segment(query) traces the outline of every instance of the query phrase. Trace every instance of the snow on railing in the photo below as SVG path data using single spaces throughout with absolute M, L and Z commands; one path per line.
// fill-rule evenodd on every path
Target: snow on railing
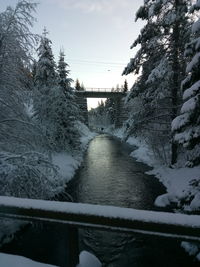
M 113 92 L 113 89 L 111 88 L 85 88 L 85 91 L 88 92 Z
M 63 223 L 79 227 L 85 226 L 103 229 L 108 229 L 123 232 L 130 232 L 142 235 L 155 235 L 163 237 L 176 238 L 184 240 L 193 240 L 200 241 L 200 215 L 190 215 L 173 213 L 142 210 L 109 206 L 64 202 L 16 198 L 10 197 L 0 197 L 0 217 L 21 219 L 31 221 L 45 221 Z

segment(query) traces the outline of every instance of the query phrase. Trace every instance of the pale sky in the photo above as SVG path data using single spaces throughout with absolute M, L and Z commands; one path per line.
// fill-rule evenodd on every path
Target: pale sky
M 66 61 L 70 67 L 70 77 L 75 80 L 78 78 L 83 83 L 85 87 L 104 88 L 116 87 L 117 84 L 122 85 L 127 78 L 129 87 L 133 86 L 134 78 L 133 74 L 126 76 L 120 76 L 123 70 L 130 58 L 134 56 L 137 49 L 130 49 L 131 45 L 137 37 L 143 24 L 141 21 L 135 22 L 135 13 L 139 7 L 143 4 L 143 0 L 36 0 L 39 4 L 35 15 L 37 19 L 33 31 L 40 34 L 45 26 L 49 32 L 49 38 L 51 39 L 53 52 L 57 61 L 60 48 L 64 49 L 66 56 Z M 4 11 L 7 5 L 15 5 L 18 0 L 0 0 L 0 11 Z M 88 102 L 89 107 L 95 106 L 97 101 L 91 98 Z

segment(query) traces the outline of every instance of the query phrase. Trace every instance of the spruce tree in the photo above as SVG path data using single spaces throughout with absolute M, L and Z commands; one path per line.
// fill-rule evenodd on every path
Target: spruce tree
M 38 54 L 39 58 L 36 66 L 36 70 L 34 82 L 35 82 L 35 87 L 34 104 L 35 114 L 37 118 L 43 125 L 45 129 L 46 134 L 49 135 L 48 131 L 50 131 L 48 123 L 50 123 L 51 118 L 52 114 L 51 109 L 51 92 L 56 86 L 57 81 L 56 70 L 56 66 L 53 55 L 51 47 L 51 41 L 47 37 L 47 32 L 45 28 L 43 34 L 41 38 L 40 45 L 38 49 Z
M 127 92 L 128 90 L 128 83 L 126 79 L 124 82 L 123 88 L 123 92 Z
M 183 96 L 183 104 L 180 112 L 181 114 L 174 119 L 172 123 L 172 129 L 175 134 L 174 140 L 179 144 L 183 145 L 183 147 L 187 148 L 189 152 L 188 157 L 187 165 L 192 166 L 200 164 L 200 18 L 192 25 L 192 40 L 187 44 L 185 52 L 186 57 L 190 58 L 190 62 L 188 64 L 186 69 L 187 77 L 183 80 L 182 84 Z M 192 7 L 192 11 L 198 10 L 200 7 L 200 1 L 196 1 L 198 2 Z
M 66 95 L 67 91 L 67 90 L 71 89 L 71 82 L 73 82 L 74 81 L 70 78 L 68 78 L 69 72 L 71 72 L 67 69 L 69 66 L 65 61 L 65 56 L 63 51 L 60 51 L 58 66 L 58 84 L 59 84 L 62 89 L 63 87 L 63 91 Z
M 80 84 L 79 80 L 77 78 L 75 85 L 75 90 L 80 91 L 84 90 L 83 89 L 81 85 Z
M 181 101 L 180 96 L 180 86 L 184 73 L 184 68 L 185 64 L 183 55 L 185 42 L 187 41 L 189 24 L 187 14 L 188 7 L 190 1 L 182 0 L 171 0 L 167 1 L 157 0 L 145 0 L 143 5 L 138 11 L 136 15 L 136 19 L 146 20 L 146 24 L 138 37 L 131 47 L 132 48 L 140 44 L 141 47 L 136 55 L 130 62 L 125 69 L 123 74 L 128 74 L 132 72 L 140 75 L 137 81 L 131 90 L 130 97 L 134 98 L 138 97 L 142 103 L 141 107 L 131 119 L 133 125 L 129 129 L 130 134 L 137 129 L 143 134 L 145 128 L 147 136 L 152 131 L 149 142 L 154 142 L 153 146 L 157 149 L 158 145 L 156 144 L 155 133 L 160 137 L 160 145 L 162 146 L 164 142 L 163 136 L 165 136 L 165 143 L 169 143 L 170 128 L 171 122 L 176 116 L 178 111 L 178 107 Z M 176 143 L 172 142 L 171 149 L 171 163 L 174 164 L 177 158 L 177 147 Z
M 76 101 L 74 89 L 71 86 L 72 79 L 68 77 L 69 73 L 69 70 L 67 70 L 68 65 L 65 61 L 65 55 L 61 50 L 60 53 L 57 72 L 58 72 L 58 85 L 57 96 L 58 94 L 57 100 L 56 111 L 57 117 L 54 122 L 57 124 L 56 133 L 57 139 L 61 138 L 65 144 L 67 144 L 70 149 L 78 148 L 80 144 L 80 135 L 77 129 L 77 123 L 79 114 L 79 110 Z M 61 144 L 63 142 L 58 142 Z M 56 95 L 55 98 L 56 101 Z

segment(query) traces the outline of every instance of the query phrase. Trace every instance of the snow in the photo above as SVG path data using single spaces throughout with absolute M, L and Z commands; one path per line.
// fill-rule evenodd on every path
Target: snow
M 76 160 L 71 154 L 64 152 L 60 152 L 62 153 L 56 153 L 52 155 L 52 162 L 58 167 L 59 173 L 64 179 L 67 183 L 70 179 L 72 179 L 75 173 L 75 171 L 80 165 L 80 163 L 77 158 Z
M 175 118 L 172 122 L 172 131 L 175 131 L 179 129 L 190 121 L 189 120 L 190 115 L 191 114 L 186 113 L 182 114 Z
M 169 66 L 168 62 L 166 58 L 163 58 L 158 65 L 159 66 L 157 66 L 153 69 L 148 77 L 147 82 L 146 80 L 146 84 L 152 83 L 159 79 L 163 79 L 163 78 L 166 74 L 166 72 L 169 72 Z
M 2 219 L 1 217 L 0 224 L 0 247 L 3 244 L 10 242 L 13 238 L 15 233 L 22 227 L 26 224 L 21 221 L 15 222 L 12 221 L 14 220 Z
M 153 156 L 153 154 L 149 149 L 146 143 L 141 140 L 137 138 L 131 137 L 129 137 L 127 141 L 127 143 L 137 146 L 137 150 L 136 148 L 130 155 L 131 156 L 135 158 L 136 158 L 137 161 L 146 163 L 147 165 L 152 166 L 156 163 L 156 161 Z
M 197 254 L 198 250 L 198 247 L 195 245 L 191 243 L 184 241 L 182 242 L 181 243 L 181 247 L 182 247 L 187 251 L 189 255 L 193 255 Z
M 183 104 L 183 105 L 181 109 L 181 113 L 185 113 L 190 112 L 194 110 L 195 110 L 197 104 L 198 98 L 199 97 L 193 97 L 191 98 Z
M 198 19 L 194 24 L 193 22 L 192 29 L 192 33 L 196 33 L 200 31 L 200 19 Z
M 181 201 L 185 200 L 190 195 L 194 197 L 192 201 L 190 202 L 188 198 L 188 204 L 184 204 L 183 207 L 186 210 L 196 210 L 200 209 L 200 201 L 199 196 L 198 189 L 193 188 L 191 185 L 191 181 L 200 179 L 200 166 L 195 167 L 191 168 L 183 168 L 173 169 L 168 167 L 160 166 L 161 167 L 156 167 L 151 171 L 148 172 L 148 174 L 153 175 L 155 175 L 165 186 L 167 190 L 167 194 L 162 195 L 158 197 L 155 201 L 155 205 L 162 207 L 164 207 L 168 205 L 172 202 L 177 204 L 179 206 L 181 205 Z
M 52 265 L 46 264 L 44 264 L 34 261 L 31 260 L 21 256 L 13 255 L 2 253 L 0 253 L 0 266 L 3 267 L 57 267 Z
M 153 16 L 154 16 L 155 5 L 151 5 L 148 11 L 148 16 L 149 18 Z
M 194 138 L 198 138 L 196 137 L 200 136 L 200 128 L 199 126 L 195 127 L 194 125 L 194 127 L 187 129 L 183 132 L 181 133 L 177 133 L 174 138 L 174 140 L 179 142 L 179 144 L 183 144 L 183 146 L 187 146 L 189 141 Z
M 140 210 L 110 206 L 95 205 L 78 203 L 64 202 L 51 201 L 41 200 L 25 199 L 21 198 L 7 197 L 0 196 L 0 207 L 5 207 L 3 206 L 15 208 L 15 207 L 29 209 L 34 209 L 46 211 L 57 212 L 62 212 L 72 214 L 77 214 L 87 216 L 95 216 L 102 217 L 126 219 L 134 222 L 136 221 L 143 222 L 158 223 L 170 225 L 174 225 L 187 227 L 200 228 L 200 216 L 196 215 L 188 215 L 175 213 L 161 212 L 144 210 Z
M 81 263 L 76 266 L 78 267 L 101 267 L 102 265 L 100 261 L 92 254 L 86 251 L 82 251 L 79 256 L 79 261 Z
M 81 140 L 80 138 L 81 144 L 81 151 L 79 151 L 74 155 L 70 154 L 69 152 L 65 152 L 55 153 L 52 156 L 52 161 L 58 168 L 59 173 L 65 182 L 67 182 L 72 179 L 75 173 L 75 172 L 82 162 L 83 154 L 90 140 L 94 138 L 96 135 L 96 133 L 90 131 L 87 126 L 80 122 L 79 123 L 78 121 L 76 126 L 78 131 L 81 135 Z
M 193 211 L 200 210 L 200 165 L 192 168 L 170 168 L 158 162 L 155 158 L 153 153 L 145 142 L 145 141 L 137 137 L 132 136 L 128 138 L 127 142 L 132 145 L 138 148 L 134 149 L 130 155 L 138 161 L 145 163 L 154 168 L 146 173 L 152 176 L 153 175 L 166 187 L 167 193 L 157 197 L 155 201 L 155 205 L 161 207 L 165 207 L 171 204 L 171 203 L 175 203 L 178 207 L 188 211 Z M 115 136 L 123 139 L 125 128 L 121 128 L 113 132 Z M 194 129 L 193 127 L 193 135 L 198 134 L 200 128 Z M 177 128 L 176 124 L 174 119 L 173 124 L 174 129 Z M 199 186 L 194 186 L 193 183 L 195 180 L 198 185 L 199 180 Z M 187 137 L 186 133 L 183 138 Z
M 81 142 L 83 150 L 85 150 L 86 149 L 88 144 L 90 141 L 91 140 L 98 134 L 94 132 L 91 132 L 88 127 L 84 124 L 80 122 L 78 122 L 77 127 L 78 130 L 81 134 Z
M 22 256 L 0 253 L 0 266 L 3 267 L 56 267 L 55 265 L 51 265 L 37 262 L 30 259 L 26 258 Z M 92 254 L 86 251 L 82 251 L 79 256 L 79 261 L 80 263 L 76 266 L 79 267 L 101 267 L 102 265 L 100 261 Z
M 195 243 L 192 243 L 184 241 L 182 242 L 181 243 L 181 247 L 184 248 L 185 251 L 191 256 L 195 256 L 196 260 L 199 261 L 200 261 L 200 248 L 199 244 Z
M 193 57 L 191 62 L 187 65 L 186 71 L 187 73 L 191 72 L 194 68 L 198 66 L 198 62 L 200 61 L 200 52 L 196 53 L 194 57 Z
M 183 98 L 183 100 L 189 99 L 191 97 L 195 95 L 196 95 L 197 92 L 200 88 L 200 80 L 198 80 L 198 81 L 191 86 L 191 87 L 184 91 Z
M 122 127 L 123 128 L 116 128 L 118 129 L 109 128 L 111 129 L 107 128 L 106 131 L 120 139 L 122 139 L 124 135 L 124 130 L 126 130 Z

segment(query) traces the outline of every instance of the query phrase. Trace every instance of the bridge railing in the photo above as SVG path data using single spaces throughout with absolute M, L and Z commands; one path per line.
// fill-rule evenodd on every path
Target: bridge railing
M 114 91 L 113 88 L 85 88 L 85 91 L 88 92 L 113 92 Z
M 84 90 L 76 91 L 76 93 L 81 93 L 79 94 L 84 93 L 115 93 L 113 94 L 118 93 L 124 94 L 126 93 L 122 90 L 121 89 L 117 90 L 116 90 L 112 88 L 85 88 Z
M 134 233 L 134 235 L 144 235 L 157 236 L 165 238 L 178 239 L 190 241 L 200 241 L 200 215 L 190 215 L 173 213 L 142 210 L 138 210 L 127 208 L 122 208 L 110 206 L 106 206 L 86 204 L 65 202 L 38 200 L 27 199 L 8 197 L 0 197 L 0 217 L 7 218 L 11 218 L 34 222 L 35 221 L 40 221 L 66 224 L 70 227 L 73 234 L 71 250 L 72 259 L 71 262 L 70 267 L 75 267 L 77 263 L 79 253 L 77 248 L 78 240 L 78 235 L 76 230 L 80 227 L 87 227 L 105 230 L 129 233 Z

